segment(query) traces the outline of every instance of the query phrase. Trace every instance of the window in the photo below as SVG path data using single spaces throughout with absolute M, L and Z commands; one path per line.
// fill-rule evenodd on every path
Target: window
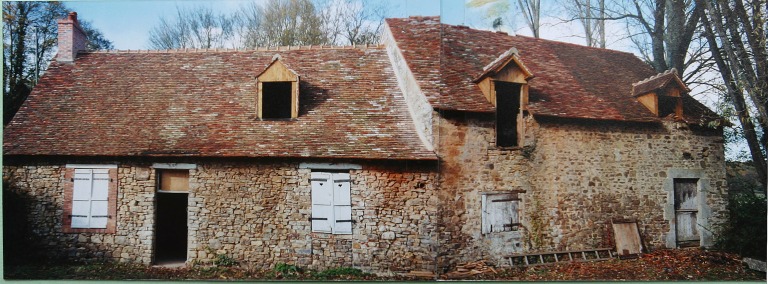
M 262 102 L 264 106 L 262 110 L 262 118 L 268 119 L 283 118 L 291 118 L 291 101 L 292 99 L 291 94 L 292 82 L 264 82 L 262 85 Z
M 352 234 L 352 229 L 350 183 L 350 175 L 347 173 L 311 172 L 311 185 L 312 215 L 311 219 L 312 227 L 312 232 L 316 232 L 338 234 Z
M 262 119 L 289 119 L 298 117 L 299 89 L 299 78 L 298 74 L 283 63 L 279 55 L 275 55 L 272 61 L 263 72 L 256 77 L 258 82 L 258 88 L 257 109 L 258 117 Z
M 67 233 L 88 232 L 115 233 L 117 179 L 116 174 L 116 166 L 90 165 L 91 166 L 68 165 L 65 174 L 66 179 L 65 186 L 65 199 L 63 225 L 63 231 Z
M 520 104 L 521 84 L 499 81 L 495 81 L 496 99 L 496 136 L 497 146 L 504 147 L 518 146 L 518 116 L 520 112 Z
M 489 193 L 482 195 L 482 234 L 497 232 L 512 231 L 516 230 L 519 225 L 518 210 L 518 202 L 517 193 Z

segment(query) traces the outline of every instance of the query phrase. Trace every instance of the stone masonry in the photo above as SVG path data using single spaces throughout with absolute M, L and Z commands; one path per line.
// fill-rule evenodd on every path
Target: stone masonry
M 383 273 L 406 272 L 412 270 L 433 270 L 437 239 L 434 234 L 437 214 L 436 173 L 417 166 L 402 164 L 365 165 L 359 170 L 350 170 L 352 203 L 353 235 L 312 234 L 309 219 L 311 211 L 310 169 L 298 169 L 298 163 L 283 162 L 235 163 L 224 162 L 212 163 L 197 163 L 197 168 L 190 171 L 190 187 L 188 201 L 188 263 L 210 263 L 219 255 L 226 255 L 246 265 L 267 268 L 282 262 L 318 269 L 345 266 Z M 28 220 L 35 224 L 35 233 L 47 247 L 51 255 L 83 260 L 101 259 L 150 264 L 153 256 L 155 197 L 155 170 L 148 164 L 118 163 L 118 187 L 117 232 L 113 234 L 80 233 L 63 234 L 61 228 L 63 164 L 39 163 L 32 165 L 4 167 L 4 177 L 8 179 L 12 189 L 35 197 Z
M 435 115 L 436 139 L 442 163 L 440 169 L 440 236 L 441 254 L 438 260 L 438 269 L 446 269 L 457 263 L 479 259 L 501 260 L 502 256 L 523 251 L 528 252 L 612 247 L 614 243 L 610 224 L 612 220 L 636 220 L 647 248 L 674 247 L 674 229 L 674 210 L 670 185 L 673 177 L 670 173 L 683 172 L 692 174 L 674 177 L 698 178 L 703 189 L 700 195 L 703 199 L 698 221 L 703 245 L 712 245 L 712 226 L 725 220 L 727 197 L 725 179 L 722 132 L 718 130 L 692 127 L 672 122 L 660 124 L 638 124 L 586 121 L 535 121 L 530 115 L 525 118 L 525 138 L 520 147 L 506 148 L 495 147 L 494 115 L 443 112 Z M 520 231 L 481 234 L 481 193 L 502 191 L 523 190 L 518 209 L 522 225 Z

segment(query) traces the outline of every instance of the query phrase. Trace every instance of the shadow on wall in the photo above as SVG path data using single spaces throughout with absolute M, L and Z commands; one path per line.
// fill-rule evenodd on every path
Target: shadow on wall
M 18 191 L 9 189 L 9 182 L 3 180 L 3 229 L 4 235 L 3 240 L 4 256 L 3 261 L 6 266 L 30 264 L 45 262 L 50 257 L 45 254 L 45 248 L 42 246 L 43 240 L 33 232 L 33 228 L 29 221 L 30 211 L 32 201 L 30 197 Z
M 47 264 L 88 261 L 106 261 L 112 256 L 111 252 L 95 249 L 79 242 L 79 237 L 83 234 L 64 234 L 58 231 L 62 209 L 60 205 L 52 202 L 46 202 L 39 197 L 31 196 L 25 189 L 11 187 L 13 183 L 4 178 L 3 183 L 3 246 L 4 252 L 3 259 L 5 267 L 24 265 Z M 38 229 L 34 226 L 48 226 L 48 228 Z

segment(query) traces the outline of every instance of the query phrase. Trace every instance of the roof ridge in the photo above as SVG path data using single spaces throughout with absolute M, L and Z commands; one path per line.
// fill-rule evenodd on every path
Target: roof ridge
M 326 50 L 349 49 L 359 49 L 363 50 L 368 49 L 381 49 L 385 46 L 381 44 L 365 44 L 363 45 L 347 45 L 343 46 L 323 45 L 288 46 L 274 46 L 245 48 L 213 48 L 207 49 L 195 48 L 173 49 L 153 49 L 121 50 L 117 49 L 109 50 L 85 51 L 80 51 L 77 53 L 194 53 L 217 52 L 235 52 L 258 51 L 281 51 L 304 50 Z
M 663 72 L 655 74 L 655 75 L 649 77 L 632 84 L 633 87 L 636 86 L 643 84 L 670 74 L 674 73 L 676 75 L 678 74 L 676 68 L 672 68 Z

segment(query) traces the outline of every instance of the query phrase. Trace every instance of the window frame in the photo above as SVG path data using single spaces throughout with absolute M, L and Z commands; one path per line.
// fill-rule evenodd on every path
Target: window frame
M 62 231 L 65 233 L 99 233 L 112 234 L 116 233 L 117 207 L 117 190 L 118 186 L 117 169 L 117 165 L 81 164 L 68 164 L 65 166 L 64 181 L 64 198 L 62 222 Z M 74 195 L 75 175 L 77 170 L 107 170 L 109 180 L 107 187 L 107 218 L 106 226 L 102 228 L 76 228 L 72 227 L 72 213 L 74 205 Z M 94 187 L 91 187 L 91 194 Z M 93 198 L 88 201 L 92 202 Z

